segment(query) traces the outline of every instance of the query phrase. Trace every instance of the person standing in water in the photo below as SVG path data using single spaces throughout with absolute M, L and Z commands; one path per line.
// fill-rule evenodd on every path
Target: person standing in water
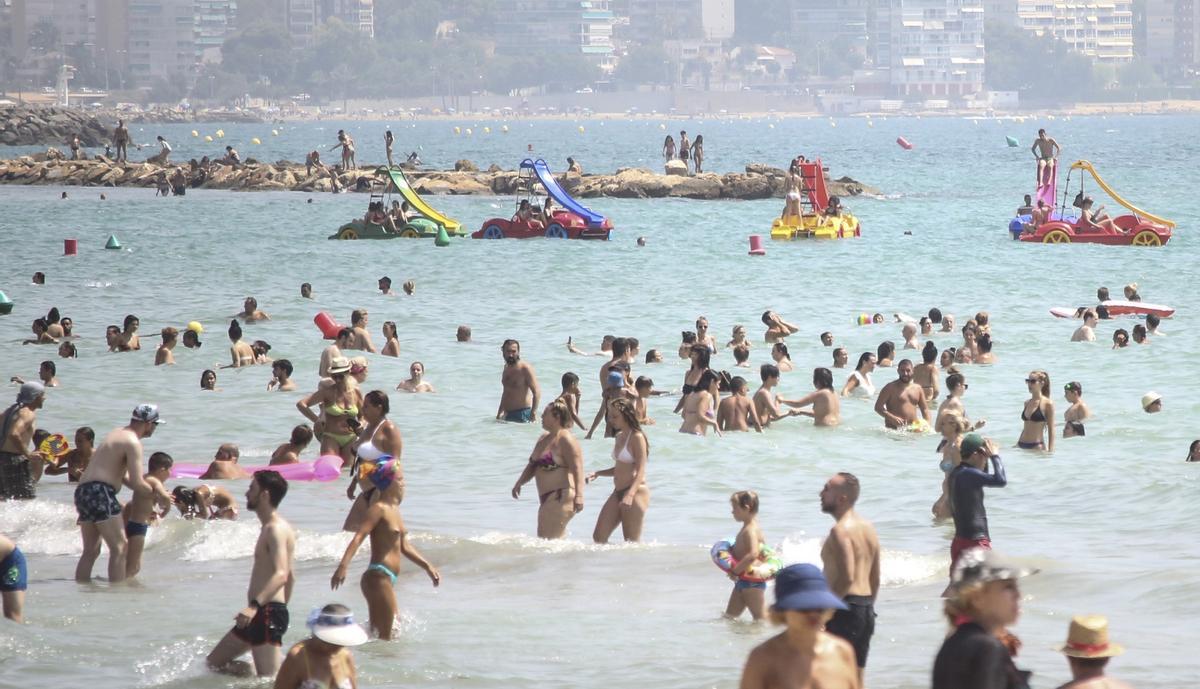
M 370 627 L 381 640 L 391 640 L 398 609 L 394 589 L 403 556 L 419 566 L 427 573 L 435 587 L 440 584 L 440 574 L 410 542 L 399 510 L 402 482 L 397 480 L 398 461 L 390 457 L 382 457 L 379 461 L 364 463 L 359 472 L 359 481 L 365 490 L 375 488 L 380 496 L 371 504 L 331 578 L 331 588 L 335 590 L 345 582 L 352 559 L 364 540 L 369 536 L 371 545 L 371 561 L 362 576 L 360 585 L 369 608 Z
M 143 478 L 150 491 L 143 492 L 134 491 L 133 496 L 123 509 L 127 542 L 126 577 L 131 579 L 139 573 L 141 566 L 141 559 L 147 535 L 151 523 L 169 514 L 174 499 L 165 489 L 163 484 L 169 477 L 173 460 L 166 452 L 156 452 L 151 455 L 148 462 L 148 471 Z
M 921 387 L 913 382 L 913 366 L 910 360 L 904 358 L 897 366 L 897 380 L 890 382 L 881 389 L 874 407 L 876 413 L 883 417 L 887 428 L 895 430 L 908 430 L 922 432 L 930 430 L 930 416 L 924 392 Z
M 1054 405 L 1050 397 L 1050 380 L 1047 372 L 1040 370 L 1033 370 L 1025 380 L 1031 396 L 1024 404 L 1021 415 L 1023 429 L 1017 442 L 1020 449 L 1053 451 L 1055 438 L 1054 425 Z
M 1091 416 L 1089 407 L 1083 399 L 1083 391 L 1080 383 L 1073 381 L 1064 386 L 1064 397 L 1070 405 L 1064 414 L 1064 420 L 1063 437 L 1085 437 L 1085 428 L 1082 422 Z
M 571 519 L 583 510 L 584 503 L 583 488 L 585 481 L 582 448 L 571 432 L 574 422 L 570 409 L 566 401 L 557 399 L 545 408 L 542 419 L 543 434 L 536 442 L 527 464 L 511 490 L 513 499 L 519 499 L 522 486 L 535 478 L 540 507 L 537 522 L 537 534 L 539 538 L 552 539 L 562 538 Z
M 994 442 L 975 433 L 969 433 L 962 438 L 960 445 L 960 455 L 962 462 L 951 470 L 948 477 L 950 505 L 954 520 L 955 534 L 951 546 L 951 576 L 963 553 L 973 549 L 991 550 L 990 533 L 984 501 L 984 487 L 1003 487 L 1007 485 L 1006 473 Z M 989 458 L 992 465 L 992 472 L 986 471 Z
M 263 470 L 254 474 L 246 494 L 247 508 L 254 511 L 262 526 L 255 546 L 251 576 L 247 593 L 248 605 L 237 613 L 234 626 L 221 640 L 205 660 L 212 671 L 243 676 L 250 675 L 251 665 L 236 659 L 248 651 L 252 654 L 254 672 L 260 677 L 274 677 L 280 665 L 282 639 L 289 625 L 289 613 L 287 608 L 295 583 L 293 567 L 296 539 L 294 529 L 276 510 L 288 491 L 287 481 L 275 470 Z
M 496 417 L 509 422 L 524 423 L 536 422 L 536 409 L 540 399 L 540 390 L 533 367 L 525 362 L 521 361 L 520 352 L 520 343 L 513 339 L 506 339 L 502 346 L 502 352 L 505 362 L 501 377 L 502 387 L 502 394 Z
M 343 605 L 334 603 L 315 610 L 310 615 L 306 625 L 312 633 L 309 638 L 295 644 L 286 655 L 274 682 L 274 689 L 355 689 L 358 685 L 355 663 L 349 648 L 361 645 L 368 640 L 367 634 L 355 621 L 350 609 Z
M 743 579 L 755 564 L 764 559 L 762 551 L 766 548 L 765 539 L 758 523 L 759 497 L 754 491 L 740 491 L 733 494 L 730 499 L 732 516 L 742 527 L 730 548 L 730 555 L 738 564 L 727 574 L 734 583 L 724 616 L 735 620 L 748 608 L 754 621 L 758 621 L 766 616 L 766 582 Z
M 590 474 L 585 481 L 590 482 L 601 476 L 612 476 L 614 481 L 614 491 L 606 500 L 599 514 L 593 535 L 595 543 L 607 543 L 610 536 L 617 526 L 621 526 L 624 540 L 628 542 L 640 541 L 645 517 L 650 499 L 650 492 L 645 480 L 649 449 L 648 441 L 642 430 L 634 404 L 627 399 L 619 398 L 610 402 L 612 424 L 617 432 L 612 453 L 614 464 L 611 468 Z
M 1120 645 L 1109 641 L 1107 618 L 1099 615 L 1074 616 L 1069 625 L 1066 643 L 1058 649 L 1067 659 L 1073 680 L 1064 684 L 1057 689 L 1132 689 L 1127 683 L 1106 676 L 1105 669 L 1111 658 L 1123 654 L 1124 648 Z
M 854 508 L 860 493 L 860 483 L 853 474 L 841 472 L 828 480 L 820 494 L 821 510 L 836 520 L 822 548 L 823 573 L 833 593 L 844 601 L 848 609 L 835 611 L 833 618 L 826 624 L 826 631 L 847 640 L 854 648 L 861 682 L 875 625 L 874 603 L 877 599 L 880 585 L 880 549 L 877 532 L 872 524 L 858 515 Z
M 32 499 L 36 497 L 34 484 L 41 478 L 43 458 L 36 454 L 33 439 L 36 426 L 36 412 L 44 405 L 45 387 L 40 382 L 29 382 L 21 384 L 15 403 L 8 408 L 0 419 L 0 501 L 15 499 Z

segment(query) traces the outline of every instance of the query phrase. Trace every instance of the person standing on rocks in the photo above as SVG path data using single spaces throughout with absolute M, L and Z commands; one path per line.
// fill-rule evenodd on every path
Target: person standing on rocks
M 685 166 L 685 172 L 688 164 L 690 153 L 691 145 L 686 133 L 686 131 L 681 130 L 680 134 L 679 149 L 679 157 Z
M 665 139 L 663 146 L 663 155 L 666 163 L 668 163 L 676 157 L 676 147 L 674 139 L 671 135 L 668 134 Z
M 71 151 L 71 160 L 80 160 L 80 151 L 81 143 L 78 134 L 73 134 L 67 142 L 68 145 Z
M 694 174 L 701 174 L 704 156 L 703 143 L 703 136 L 698 134 L 692 144 L 691 153 L 694 165 Z
M 127 162 L 127 147 L 130 140 L 129 132 L 123 120 L 118 120 L 118 123 L 113 133 L 113 141 L 116 156 L 115 159 L 118 162 Z

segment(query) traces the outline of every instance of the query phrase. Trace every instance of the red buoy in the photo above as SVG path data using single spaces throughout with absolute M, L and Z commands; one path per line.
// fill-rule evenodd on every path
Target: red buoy
M 914 146 L 907 140 L 903 136 L 897 137 L 896 142 L 899 146 L 906 150 L 912 150 Z
M 77 254 L 77 239 L 64 239 L 64 256 L 72 256 Z
M 314 322 L 323 335 L 325 339 L 335 340 L 338 333 L 342 328 L 333 318 L 328 312 L 321 311 L 314 318 Z

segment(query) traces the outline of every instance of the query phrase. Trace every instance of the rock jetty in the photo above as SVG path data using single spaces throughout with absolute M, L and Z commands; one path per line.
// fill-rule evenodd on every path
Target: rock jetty
M 60 108 L 38 108 L 10 106 L 0 108 L 0 144 L 25 146 L 46 144 L 63 145 L 72 134 L 79 134 L 82 145 L 89 147 L 102 146 L 111 140 L 111 132 L 105 128 L 99 120 L 81 110 Z
M 0 184 L 112 187 L 156 187 L 178 168 L 191 188 L 255 191 L 329 192 L 338 190 L 366 191 L 375 178 L 374 167 L 342 172 L 314 167 L 310 173 L 303 164 L 283 160 L 271 164 L 250 159 L 236 167 L 213 162 L 205 164 L 192 161 L 164 166 L 146 162 L 117 163 L 100 155 L 86 160 L 67 160 L 59 150 L 53 148 L 44 153 L 0 161 Z M 750 164 L 740 173 L 706 173 L 688 177 L 662 174 L 643 168 L 623 168 L 612 174 L 560 174 L 559 181 L 575 197 L 726 199 L 751 199 L 782 198 L 785 191 L 785 171 L 760 164 Z M 507 195 L 517 193 L 519 172 L 500 169 L 494 165 L 482 172 L 470 161 L 458 161 L 455 171 L 405 171 L 413 187 L 420 194 L 443 195 Z M 831 194 L 842 196 L 879 195 L 880 191 L 847 177 L 826 181 Z

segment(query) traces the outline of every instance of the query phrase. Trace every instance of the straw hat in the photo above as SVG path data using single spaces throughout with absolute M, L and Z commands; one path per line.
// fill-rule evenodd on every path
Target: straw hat
M 1141 402 L 1143 409 L 1146 410 L 1153 404 L 1161 400 L 1162 396 L 1154 391 L 1148 392 L 1142 397 Z
M 1067 642 L 1057 649 L 1067 656 L 1079 658 L 1106 658 L 1119 655 L 1124 652 L 1124 648 L 1117 644 L 1109 642 L 1107 617 L 1098 615 L 1074 616 L 1069 627 Z
M 338 357 L 334 357 L 330 360 L 330 364 L 327 372 L 331 374 L 345 373 L 351 370 L 351 361 L 345 357 L 340 356 Z

